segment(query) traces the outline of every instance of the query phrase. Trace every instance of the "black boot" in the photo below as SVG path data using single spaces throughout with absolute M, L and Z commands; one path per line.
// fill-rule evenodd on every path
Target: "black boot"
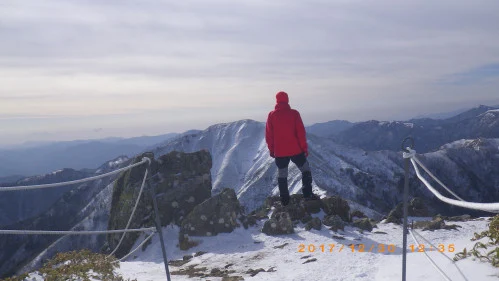
M 304 198 L 309 198 L 311 199 L 317 197 L 316 195 L 312 193 L 312 175 L 310 171 L 307 171 L 302 173 L 302 190 Z
M 278 184 L 280 193 L 280 197 L 282 205 L 285 206 L 289 204 L 290 198 L 289 194 L 287 178 L 278 178 Z

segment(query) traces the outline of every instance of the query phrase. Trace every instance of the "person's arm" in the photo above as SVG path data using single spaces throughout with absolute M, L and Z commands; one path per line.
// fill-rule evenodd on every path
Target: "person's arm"
M 274 139 L 273 128 L 271 114 L 270 112 L 267 119 L 266 128 L 266 132 L 265 136 L 267 144 L 270 154 L 271 157 L 274 157 Z
M 298 142 L 302 150 L 308 158 L 308 147 L 306 137 L 306 131 L 302 120 L 300 115 L 298 111 L 296 111 L 297 115 L 296 122 L 296 130 L 297 134 Z

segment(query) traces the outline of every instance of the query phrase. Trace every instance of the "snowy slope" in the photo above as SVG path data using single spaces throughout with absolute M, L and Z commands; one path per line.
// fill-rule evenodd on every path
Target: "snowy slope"
M 277 169 L 273 160 L 269 155 L 265 140 L 265 123 L 248 120 L 241 120 L 236 122 L 214 125 L 205 130 L 183 135 L 166 142 L 152 151 L 157 155 L 161 155 L 174 150 L 189 152 L 205 149 L 211 153 L 213 159 L 212 176 L 214 194 L 227 187 L 235 190 L 241 203 L 250 211 L 260 206 L 267 196 L 278 194 L 277 181 Z M 404 174 L 402 153 L 391 151 L 365 151 L 359 148 L 342 145 L 331 139 L 308 134 L 309 156 L 313 177 L 314 190 L 319 194 L 336 195 L 385 214 L 401 201 Z M 462 187 L 459 194 L 469 201 L 499 200 L 498 173 L 495 172 L 499 166 L 499 157 L 488 157 L 497 153 L 498 147 L 495 139 L 487 139 L 480 142 L 481 151 L 474 149 L 470 151 L 469 146 L 459 145 L 462 141 L 442 147 L 438 152 L 422 154 L 423 163 L 428 158 L 428 166 L 438 177 L 442 176 L 448 185 Z M 301 193 L 301 173 L 291 162 L 288 180 L 291 193 Z M 434 198 L 420 182 L 415 181 L 412 174 L 411 179 L 411 196 Z M 449 212 L 440 202 L 431 201 L 431 207 L 440 212 Z M 459 177 L 446 176 L 457 172 L 461 173 Z M 453 164 L 442 167 L 441 162 Z M 459 213 L 458 209 L 450 212 Z M 470 174 L 466 171 L 477 171 Z
M 18 272 L 29 272 L 41 267 L 44 261 L 58 253 L 71 251 L 76 248 L 83 249 L 83 248 L 98 252 L 105 241 L 105 235 L 65 235 L 58 239 L 40 253 Z M 82 220 L 69 230 L 89 230 L 98 231 L 107 230 L 114 182 L 112 182 L 100 192 L 79 212 L 78 217 Z
M 250 210 L 257 208 L 270 195 L 278 193 L 276 174 L 277 170 L 273 159 L 269 155 L 265 140 L 265 123 L 249 120 L 243 120 L 231 123 L 214 125 L 203 131 L 177 137 L 157 148 L 153 151 L 155 155 L 161 155 L 174 150 L 189 152 L 205 149 L 211 153 L 213 160 L 212 174 L 214 194 L 227 187 L 234 189 L 238 195 L 239 200 Z M 399 157 L 393 152 L 366 153 L 362 150 L 339 145 L 331 140 L 313 135 L 308 135 L 308 141 L 310 154 L 309 159 L 314 179 L 314 190 L 319 194 L 338 194 L 355 201 L 367 198 L 369 194 L 357 183 L 352 182 L 352 177 L 345 169 L 351 169 L 355 174 L 362 170 L 369 178 L 375 173 L 373 182 L 376 188 L 368 192 L 377 192 L 382 189 L 393 189 L 399 179 L 393 177 L 395 172 L 402 173 L 402 168 L 395 162 L 390 159 Z M 290 193 L 301 193 L 301 174 L 295 165 L 291 163 L 288 177 Z M 391 208 L 395 202 L 383 202 L 385 208 Z M 364 200 L 366 204 L 381 208 Z
M 373 233 L 361 233 L 356 229 L 348 227 L 336 233 L 326 229 L 307 231 L 301 226 L 297 226 L 295 234 L 272 237 L 261 233 L 262 221 L 258 226 L 245 230 L 240 228 L 232 233 L 200 238 L 201 244 L 187 251 L 180 251 L 175 245 L 178 228 L 166 227 L 164 236 L 167 243 L 167 255 L 170 261 L 181 260 L 184 255 L 192 255 L 200 251 L 208 253 L 195 257 L 183 266 L 169 266 L 171 273 L 190 266 L 207 268 L 201 272 L 209 273 L 213 269 L 228 269 L 236 271 L 230 276 L 241 276 L 246 280 L 316 280 L 320 281 L 345 280 L 401 280 L 402 262 L 402 228 L 397 225 L 380 223 Z M 154 281 L 165 280 L 165 271 L 158 237 L 154 237 L 152 244 L 143 252 L 137 253 L 121 264 L 120 273 L 127 278 L 135 278 L 139 281 Z M 469 280 L 483 281 L 488 280 L 498 280 L 499 270 L 488 264 L 468 259 L 453 264 L 436 251 L 427 252 L 452 280 L 465 280 L 460 272 Z M 474 233 L 485 229 L 487 221 L 455 222 L 462 227 L 459 231 L 454 230 L 418 231 L 435 245 L 444 245 L 446 255 L 452 258 L 454 253 L 449 252 L 449 245 L 453 244 L 457 252 L 465 248 L 470 249 L 475 242 L 469 241 Z M 418 280 L 435 281 L 444 280 L 428 261 L 423 253 L 411 251 L 410 245 L 415 243 L 409 235 L 408 240 L 408 251 L 407 280 Z M 221 277 L 199 278 L 182 275 L 172 275 L 172 280 L 178 281 L 191 280 L 203 280 L 220 281 Z M 252 277 L 247 272 L 251 269 L 255 270 L 261 268 L 270 272 L 262 272 Z M 305 252 L 299 252 L 300 244 L 305 244 Z M 388 246 L 394 244 L 394 252 L 388 252 Z M 360 245 L 365 245 L 365 252 L 358 252 Z M 329 244 L 336 244 L 331 253 Z M 354 253 L 348 245 L 355 244 Z M 332 238 L 333 235 L 344 237 L 345 239 Z M 316 261 L 304 264 L 309 259 L 316 259 Z M 310 252 L 312 245 L 316 248 L 315 252 Z M 368 250 L 374 245 L 371 254 Z M 319 246 L 324 245 L 324 252 Z M 384 251 L 381 245 L 385 246 Z
M 115 176 L 110 176 L 90 183 L 88 188 L 79 187 L 72 193 L 66 195 L 63 200 L 59 200 L 53 207 L 36 219 L 35 223 L 14 227 L 14 229 L 36 229 L 61 230 L 107 230 Z M 87 249 L 98 251 L 105 241 L 105 235 L 66 235 L 56 239 L 51 236 L 7 236 L 1 241 L 9 245 L 17 246 L 16 250 L 8 251 L 8 248 L 2 248 L 10 255 L 5 257 L 6 263 L 0 263 L 0 272 L 15 269 L 19 272 L 28 272 L 40 266 L 42 262 L 51 257 L 56 253 L 69 251 L 77 249 Z M 101 165 L 95 173 L 105 173 L 129 165 L 131 159 L 124 157 L 119 157 Z M 55 221 L 62 225 L 55 225 Z M 37 224 L 37 220 L 42 222 Z

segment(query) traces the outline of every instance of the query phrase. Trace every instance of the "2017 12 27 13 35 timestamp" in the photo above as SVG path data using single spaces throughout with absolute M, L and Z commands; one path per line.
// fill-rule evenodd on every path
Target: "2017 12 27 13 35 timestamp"
M 351 244 L 347 245 L 343 244 L 298 244 L 298 252 L 303 253 L 312 253 L 316 252 L 323 253 L 335 253 L 348 252 L 353 253 L 357 252 L 360 253 L 364 252 L 375 253 L 395 253 L 397 248 L 394 244 L 359 244 Z M 435 246 L 431 245 L 426 245 L 422 244 L 418 245 L 410 244 L 412 245 L 408 245 L 408 252 L 421 252 L 430 251 L 449 252 L 451 253 L 455 251 L 455 247 L 454 244 L 439 244 Z

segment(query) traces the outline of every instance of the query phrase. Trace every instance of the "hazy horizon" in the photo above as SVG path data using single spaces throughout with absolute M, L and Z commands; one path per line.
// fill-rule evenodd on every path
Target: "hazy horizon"
M 269 111 L 273 109 L 276 92 L 283 90 L 289 93 L 291 106 L 299 110 L 306 125 L 334 120 L 362 121 L 371 120 L 406 120 L 414 117 L 474 107 L 482 104 L 491 106 L 498 105 L 499 71 L 499 2 L 484 1 L 405 1 L 387 0 L 373 1 L 315 0 L 310 1 L 290 0 L 238 2 L 225 0 L 149 1 L 65 1 L 61 0 L 25 1 L 6 0 L 0 3 L 0 39 L 0 126 L 2 134 L 0 146 L 36 141 L 89 139 L 154 135 L 205 128 L 213 124 L 248 119 L 264 122 Z
M 210 126 L 220 124 L 220 123 L 213 123 L 205 127 L 191 128 L 179 131 L 167 131 L 151 134 L 143 133 L 133 134 L 115 135 L 101 135 L 91 136 L 89 135 L 78 138 L 72 138 L 71 136 L 67 138 L 58 138 L 57 133 L 44 135 L 45 137 L 49 136 L 49 138 L 43 139 L 35 139 L 33 140 L 15 143 L 0 144 L 0 149 L 7 149 L 20 147 L 24 145 L 35 145 L 50 143 L 72 141 L 81 141 L 102 140 L 116 138 L 122 138 L 122 139 L 138 137 L 151 137 L 169 134 L 181 134 L 193 130 L 200 130 L 202 131 L 206 129 Z M 356 121 L 352 121 L 344 119 L 340 119 L 328 120 L 321 122 L 309 123 L 305 123 L 305 126 L 309 126 L 320 123 L 324 123 L 332 121 L 348 121 L 353 123 L 358 122 L 362 122 L 371 120 L 384 121 L 408 121 L 409 119 L 426 118 L 434 118 L 433 115 L 438 115 L 453 116 L 477 106 L 467 108 L 460 108 L 447 112 L 436 112 L 432 114 L 417 116 L 405 119 L 373 119 Z M 238 119 L 221 123 L 226 123 L 236 122 L 245 119 Z M 495 107 L 499 107 L 497 104 L 486 105 L 486 106 Z M 249 119 L 260 122 L 265 122 L 265 120 L 259 120 Z M 98 134 L 100 130 L 94 130 L 94 133 Z M 139 133 L 140 129 L 138 129 Z

